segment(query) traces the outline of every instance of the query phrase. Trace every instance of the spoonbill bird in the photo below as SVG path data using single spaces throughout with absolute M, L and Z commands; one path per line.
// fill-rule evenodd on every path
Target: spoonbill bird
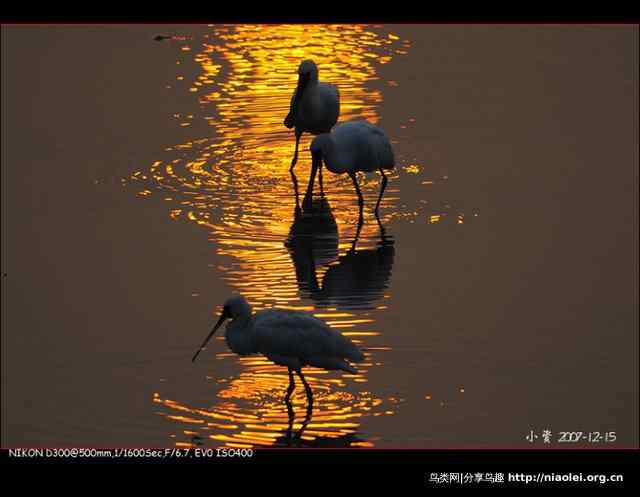
M 298 155 L 298 148 L 301 135 L 305 132 L 317 135 L 329 132 L 336 123 L 340 112 L 339 91 L 335 85 L 319 82 L 318 69 L 313 60 L 305 60 L 299 65 L 298 72 L 299 76 L 297 86 L 290 103 L 290 110 L 284 121 L 284 125 L 289 129 L 295 128 L 295 150 L 290 169 L 291 173 L 296 165 Z
M 319 367 L 328 370 L 340 370 L 352 373 L 358 372 L 346 360 L 357 362 L 364 360 L 364 355 L 351 341 L 319 319 L 306 312 L 281 309 L 266 309 L 253 314 L 251 305 L 240 295 L 234 295 L 226 301 L 217 323 L 192 358 L 192 363 L 217 330 L 227 318 L 232 319 L 226 328 L 226 342 L 231 350 L 240 355 L 248 355 L 260 353 L 276 364 L 287 367 L 289 375 L 289 385 L 285 399 L 287 403 L 295 388 L 294 371 L 298 374 L 304 386 L 310 406 L 313 401 L 313 393 L 302 373 L 302 367 L 307 366 Z
M 392 170 L 395 166 L 394 152 L 389 139 L 382 130 L 364 120 L 357 120 L 343 123 L 335 127 L 332 132 L 321 134 L 312 141 L 310 148 L 312 156 L 312 169 L 305 198 L 308 203 L 312 195 L 314 181 L 317 170 L 321 168 L 323 162 L 327 169 L 333 173 L 338 174 L 346 173 L 351 177 L 358 196 L 359 216 L 361 221 L 364 201 L 357 182 L 356 172 L 372 172 L 378 169 L 382 177 L 381 189 L 374 211 L 377 217 L 380 202 L 387 184 L 387 178 L 383 170 Z

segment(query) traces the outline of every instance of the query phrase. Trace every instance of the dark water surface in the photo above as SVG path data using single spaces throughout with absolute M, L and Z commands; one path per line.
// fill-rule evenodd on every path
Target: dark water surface
M 295 443 L 308 446 L 420 447 L 527 447 L 530 430 L 616 432 L 615 446 L 638 446 L 638 28 L 623 26 L 148 26 L 2 27 L 2 446 L 256 446 L 288 444 L 287 431 L 304 429 Z M 357 230 L 357 199 L 349 178 L 324 174 L 326 198 L 316 200 L 314 215 L 296 215 L 294 188 L 288 169 L 294 146 L 293 133 L 282 125 L 296 81 L 297 63 L 306 57 L 317 61 L 321 79 L 340 86 L 342 120 L 364 117 L 382 127 L 392 140 L 398 162 L 381 205 L 381 226 L 371 214 L 380 183 L 377 174 L 359 178 L 365 199 L 365 224 Z M 309 369 L 307 376 L 317 398 L 309 418 L 302 387 L 294 393 L 292 421 L 282 400 L 288 381 L 287 372 L 260 357 L 237 358 L 218 338 L 194 365 L 189 360 L 231 292 L 243 293 L 257 310 L 274 306 L 313 311 L 368 351 L 355 376 Z M 304 134 L 296 175 L 304 190 L 310 169 L 309 136 Z M 152 37 L 165 31 L 176 38 L 156 43 Z

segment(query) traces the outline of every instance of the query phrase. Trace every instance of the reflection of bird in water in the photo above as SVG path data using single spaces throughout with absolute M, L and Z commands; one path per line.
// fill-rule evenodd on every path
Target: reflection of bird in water
M 307 365 L 328 370 L 340 370 L 352 373 L 358 372 L 346 360 L 357 362 L 364 360 L 364 355 L 350 340 L 321 320 L 306 312 L 281 309 L 266 309 L 253 314 L 250 304 L 241 295 L 236 295 L 226 301 L 218 321 L 192 359 L 192 363 L 217 330 L 228 317 L 231 321 L 226 328 L 226 341 L 231 350 L 240 355 L 263 354 L 274 363 L 288 368 L 289 384 L 285 400 L 289 400 L 295 388 L 293 373 L 295 370 L 304 386 L 310 406 L 313 401 L 313 393 L 302 373 L 302 368 Z
M 316 172 L 322 168 L 323 161 L 327 169 L 333 173 L 338 174 L 346 173 L 351 177 L 358 196 L 359 212 L 359 220 L 363 218 L 363 198 L 359 188 L 356 176 L 356 172 L 373 172 L 378 170 L 382 177 L 381 190 L 374 210 L 377 217 L 380 202 L 387 184 L 387 178 L 383 170 L 392 170 L 395 166 L 394 154 L 390 141 L 383 131 L 364 120 L 359 120 L 343 123 L 335 127 L 332 132 L 319 135 L 313 141 L 310 148 L 312 155 L 312 169 L 304 202 L 310 201 Z
M 313 410 L 313 406 L 310 402 L 307 406 L 305 417 L 300 427 L 294 435 L 293 430 L 293 423 L 295 419 L 295 415 L 292 404 L 289 396 L 285 400 L 287 408 L 289 425 L 284 436 L 276 440 L 276 445 L 280 441 L 284 440 L 289 447 L 294 440 L 300 440 L 304 430 L 310 422 Z
M 311 291 L 310 283 L 315 281 L 315 268 L 327 264 L 338 258 L 338 228 L 329 204 L 325 197 L 314 198 L 311 208 L 306 208 L 302 210 L 296 209 L 294 216 L 294 221 L 290 229 L 285 245 L 288 249 L 294 262 L 297 282 L 302 291 Z
M 275 446 L 296 447 L 311 447 L 320 448 L 324 447 L 328 448 L 333 447 L 350 447 L 352 443 L 362 441 L 354 433 L 350 433 L 335 437 L 319 436 L 312 439 L 303 439 L 302 436 L 310 421 L 313 413 L 313 408 L 310 403 L 307 407 L 305 417 L 300 427 L 294 433 L 293 426 L 295 415 L 290 400 L 286 400 L 288 415 L 288 426 L 283 435 L 277 438 L 274 443 Z
M 335 221 L 327 201 L 323 198 L 319 200 L 314 199 L 312 209 L 307 214 L 306 223 L 301 216 L 297 214 L 285 244 L 294 263 L 298 285 L 301 292 L 323 307 L 332 306 L 341 309 L 368 308 L 374 302 L 381 298 L 390 281 L 395 256 L 394 239 L 387 235 L 379 219 L 380 239 L 373 249 L 356 250 L 363 222 L 358 223 L 357 231 L 349 251 L 335 261 L 335 255 L 338 249 L 338 239 L 337 228 L 333 231 L 329 220 Z M 317 267 L 331 263 L 319 284 L 316 273 Z
M 341 309 L 366 308 L 371 306 L 374 302 L 382 298 L 391 278 L 395 255 L 394 240 L 386 235 L 384 229 L 380 223 L 380 239 L 377 243 L 375 248 L 360 250 L 356 250 L 361 224 L 360 224 L 350 250 L 338 259 L 337 263 L 330 266 L 323 276 L 322 287 L 313 292 L 312 297 L 320 306 L 331 306 Z
M 339 93 L 337 87 L 331 84 L 319 82 L 318 69 L 315 63 L 311 60 L 305 60 L 300 65 L 298 69 L 299 76 L 297 86 L 290 103 L 290 110 L 284 121 L 284 125 L 289 129 L 295 128 L 295 150 L 289 172 L 293 172 L 298 156 L 298 148 L 301 135 L 305 132 L 315 135 L 329 132 L 336 123 L 338 119 L 340 111 Z M 320 182 L 322 186 L 321 171 L 320 173 Z
M 313 413 L 313 406 L 310 402 L 307 406 L 305 416 L 301 424 L 294 430 L 294 422 L 296 418 L 291 400 L 288 397 L 285 402 L 287 408 L 288 420 L 288 427 L 280 433 L 282 434 L 273 440 L 273 446 L 278 447 L 314 447 L 318 448 L 327 447 L 348 447 L 355 443 L 364 441 L 353 432 L 351 433 L 344 433 L 334 436 L 315 436 L 312 438 L 308 437 L 304 440 L 302 437 L 305 430 L 311 421 Z M 192 435 L 189 442 L 194 446 L 203 447 L 205 440 L 201 435 Z
M 281 437 L 277 439 L 274 445 L 278 446 L 312 448 L 343 448 L 350 447 L 355 443 L 364 441 L 354 433 L 345 434 L 338 437 L 318 436 L 312 439 L 304 439 L 296 433 L 294 437 L 287 438 L 285 437 Z

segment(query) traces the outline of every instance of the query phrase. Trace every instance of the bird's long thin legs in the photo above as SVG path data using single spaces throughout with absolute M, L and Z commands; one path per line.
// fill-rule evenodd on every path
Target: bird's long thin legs
M 378 217 L 378 211 L 381 200 L 384 192 L 386 188 L 388 179 L 384 172 L 382 168 L 379 169 L 379 170 L 382 176 L 382 181 L 380 193 L 376 204 L 375 211 L 376 217 Z
M 377 212 L 375 216 L 379 227 L 381 243 L 384 243 L 386 239 L 386 230 L 384 226 L 383 226 L 379 216 Z
M 312 205 L 313 188 L 316 174 L 318 169 L 322 167 L 321 161 L 313 159 L 312 163 L 312 167 L 310 175 L 309 182 L 305 196 L 303 200 L 303 209 L 309 207 L 309 209 Z
M 297 178 L 293 170 L 290 170 L 290 176 L 291 174 L 294 190 L 296 204 L 295 211 L 296 216 L 297 214 L 298 216 L 301 212 L 299 197 L 298 183 Z
M 288 426 L 285 432 L 286 444 L 291 447 L 293 443 L 299 444 L 303 431 L 305 430 L 311 419 L 313 411 L 313 403 L 312 392 L 309 386 L 299 370 L 298 373 L 304 384 L 309 401 L 307 405 L 306 414 L 304 419 L 299 429 L 293 435 L 293 427 L 295 419 L 295 414 L 292 403 L 289 397 L 293 389 L 290 385 L 285 401 L 288 415 Z M 294 384 L 293 379 L 292 370 L 289 368 L 290 384 Z
M 321 197 L 324 197 L 323 181 L 322 170 L 322 164 L 320 164 L 319 169 L 319 179 L 320 187 Z
M 350 252 L 354 252 L 357 245 L 363 224 L 363 220 L 362 217 L 360 217 L 357 225 L 356 232 L 350 251 Z
M 295 438 L 299 440 L 301 437 L 304 430 L 305 430 L 311 419 L 313 411 L 313 404 L 310 402 L 307 407 L 306 414 L 301 426 L 295 435 Z
M 290 368 L 288 369 L 289 379 L 289 384 L 285 398 L 285 402 L 288 403 L 290 402 L 290 398 L 295 388 L 295 382 L 292 369 Z
M 292 172 L 297 162 L 298 156 L 298 151 L 299 143 L 302 133 L 303 132 L 298 132 L 296 129 L 295 134 L 295 139 L 296 137 L 295 145 L 294 158 L 293 156 L 292 162 L 290 168 L 290 172 Z
M 288 426 L 285 432 L 285 438 L 288 446 L 291 446 L 292 439 L 293 425 L 295 418 L 295 414 L 291 402 L 287 400 L 285 403 L 287 408 L 288 416 Z
M 360 190 L 358 185 L 357 178 L 355 173 L 351 173 L 349 174 L 352 180 L 355 187 L 358 198 L 359 212 L 359 223 L 362 223 L 363 217 L 363 209 L 364 201 Z
M 288 445 L 291 445 L 292 432 L 295 416 L 293 408 L 290 397 L 295 387 L 294 378 L 291 369 L 288 369 L 289 375 L 290 383 L 284 400 L 286 405 L 288 416 L 289 424 L 288 422 L 288 427 L 285 433 Z
M 303 375 L 301 371 L 302 370 L 296 370 L 297 373 L 303 383 L 307 397 L 309 402 L 309 406 L 312 406 L 313 402 L 313 393 L 309 385 Z

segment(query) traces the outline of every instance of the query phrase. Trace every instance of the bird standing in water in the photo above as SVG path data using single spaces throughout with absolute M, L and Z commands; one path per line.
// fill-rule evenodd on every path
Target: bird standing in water
M 394 152 L 389 139 L 384 132 L 375 126 L 364 120 L 356 120 L 343 123 L 335 127 L 332 132 L 321 134 L 312 141 L 310 148 L 312 156 L 312 169 L 308 187 L 305 197 L 305 202 L 310 202 L 316 173 L 324 164 L 329 171 L 336 174 L 347 173 L 351 178 L 355 187 L 358 198 L 360 223 L 363 216 L 363 198 L 359 188 L 356 176 L 356 172 L 373 172 L 378 170 L 382 177 L 381 189 L 375 208 L 375 213 L 377 217 L 380 203 L 387 184 L 387 178 L 383 170 L 392 170 L 395 166 Z
M 340 99 L 337 87 L 331 84 L 319 82 L 318 68 L 312 60 L 304 60 L 298 68 L 298 83 L 291 100 L 289 112 L 284 121 L 284 125 L 289 129 L 295 128 L 295 150 L 290 169 L 292 174 L 298 158 L 298 147 L 301 136 L 305 132 L 317 135 L 330 132 L 337 121 L 340 113 Z M 320 172 L 320 181 L 322 189 L 322 177 Z
M 225 338 L 230 349 L 240 355 L 248 355 L 260 353 L 276 364 L 287 367 L 289 375 L 289 385 L 285 399 L 287 403 L 295 387 L 293 372 L 297 373 L 304 386 L 310 406 L 313 401 L 313 393 L 302 373 L 303 366 L 311 366 L 331 370 L 340 370 L 352 373 L 358 372 L 346 360 L 357 362 L 364 360 L 364 355 L 351 341 L 319 319 L 306 312 L 281 309 L 266 309 L 253 314 L 251 306 L 244 297 L 237 295 L 227 299 L 217 323 L 192 358 L 193 363 L 213 335 L 226 319 L 232 319 L 226 328 Z

